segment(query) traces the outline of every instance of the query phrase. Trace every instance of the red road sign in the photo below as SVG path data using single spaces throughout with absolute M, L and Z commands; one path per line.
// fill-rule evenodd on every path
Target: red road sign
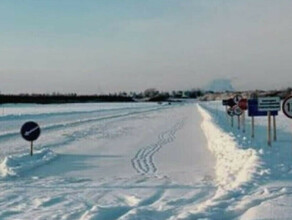
M 241 99 L 238 104 L 239 108 L 241 108 L 243 110 L 247 110 L 248 108 L 248 103 L 247 99 Z

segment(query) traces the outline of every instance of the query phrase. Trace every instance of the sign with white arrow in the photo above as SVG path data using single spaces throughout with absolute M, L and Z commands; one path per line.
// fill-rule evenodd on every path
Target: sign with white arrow
M 41 133 L 41 130 L 39 126 L 36 122 L 30 121 L 31 122 L 27 122 L 22 126 L 21 130 L 21 134 L 23 138 L 27 141 L 31 142 L 31 155 L 33 155 L 33 141 L 37 140 L 39 137 Z

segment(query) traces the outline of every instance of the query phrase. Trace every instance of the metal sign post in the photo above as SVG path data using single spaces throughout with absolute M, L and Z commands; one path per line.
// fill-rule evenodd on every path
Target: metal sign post
M 242 119 L 242 130 L 244 134 L 245 132 L 245 110 L 243 110 Z
M 253 115 L 252 117 L 252 123 L 251 127 L 252 125 L 251 132 L 251 137 L 254 138 L 255 136 L 255 119 Z
M 232 109 L 231 107 L 227 109 L 227 113 L 230 117 L 231 128 L 232 127 L 234 126 L 234 117 L 233 119 L 234 115 L 233 107 Z
M 240 130 L 240 124 L 241 124 L 240 120 L 240 116 L 237 116 L 238 122 L 238 130 Z
M 30 155 L 33 156 L 33 141 L 37 140 L 39 138 L 41 131 L 41 130 L 38 124 L 34 122 L 30 121 L 31 122 L 27 122 L 22 126 L 21 130 L 21 134 L 22 136 L 25 140 L 30 142 Z
M 33 141 L 31 141 L 31 144 L 30 155 L 33 156 Z
M 238 106 L 242 109 L 243 113 L 242 111 L 242 130 L 244 134 L 245 132 L 245 112 L 248 108 L 248 100 L 244 98 L 243 98 L 238 102 Z
M 267 142 L 268 146 L 271 146 L 271 113 L 272 112 L 268 111 L 268 141 Z
M 277 135 L 276 122 L 276 118 L 277 117 L 273 116 L 273 140 L 276 141 L 277 141 Z

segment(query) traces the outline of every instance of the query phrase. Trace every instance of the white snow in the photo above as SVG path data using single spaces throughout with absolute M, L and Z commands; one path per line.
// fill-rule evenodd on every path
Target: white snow
M 247 151 L 254 150 L 257 158 L 254 162 L 255 169 L 251 180 L 247 181 L 242 187 L 237 187 L 237 194 L 231 193 L 232 197 L 224 200 L 228 204 L 222 214 L 225 218 L 248 219 L 291 219 L 292 214 L 291 210 L 292 204 L 291 205 L 292 167 L 292 162 L 291 157 L 292 153 L 291 142 L 292 144 L 291 125 L 291 120 L 285 118 L 281 112 L 277 119 L 277 123 L 278 127 L 277 132 L 278 140 L 272 143 L 272 147 L 268 147 L 267 142 L 267 117 L 256 118 L 256 128 L 255 130 L 256 136 L 253 140 L 251 137 L 251 122 L 249 117 L 247 121 L 247 129 L 246 134 L 237 129 L 236 122 L 234 128 L 230 127 L 229 119 L 227 120 L 224 111 L 219 102 L 212 102 L 204 106 L 212 116 L 215 124 L 219 125 L 222 130 L 227 134 L 231 135 L 237 143 L 237 148 Z M 220 206 L 220 201 L 216 209 Z
M 55 156 L 51 159 L 39 164 L 38 150 L 35 157 L 29 158 L 29 143 L 24 142 L 18 134 L 0 137 L 3 169 L 4 176 L 15 172 L 17 176 L 0 180 L 1 202 L 0 219 L 118 219 L 164 219 L 176 217 L 186 204 L 202 201 L 215 192 L 214 177 L 214 158 L 208 150 L 206 141 L 203 131 L 199 128 L 202 119 L 195 104 L 175 104 L 171 106 L 166 106 L 155 104 L 130 104 L 129 106 L 113 104 L 113 110 L 98 111 L 99 105 L 94 105 L 97 109 L 87 113 L 86 109 L 88 105 L 78 107 L 79 114 L 66 114 L 66 118 L 59 117 L 63 113 L 53 114 L 42 113 L 36 115 L 34 119 L 41 120 L 42 136 L 35 144 L 37 149 L 48 148 Z M 10 124 L 15 131 L 20 122 L 9 118 L 3 118 L 3 122 Z M 25 117 L 30 113 L 26 107 L 24 116 L 20 113 L 17 117 Z M 7 157 L 11 161 L 17 160 L 22 163 L 7 163 Z M 61 110 L 67 112 L 76 106 L 67 105 L 68 109 Z M 62 122 L 65 126 L 56 126 Z M 17 170 L 21 166 L 25 170 Z M 36 107 L 32 105 L 33 113 Z
M 259 159 L 257 153 L 254 149 L 240 149 L 240 147 L 234 138 L 230 134 L 226 133 L 212 122 L 211 116 L 201 107 L 199 107 L 200 113 L 204 116 L 204 121 L 202 125 L 202 128 L 205 133 L 209 143 L 209 147 L 212 152 L 215 156 L 217 161 L 215 166 L 216 170 L 217 184 L 218 182 L 219 187 L 226 191 L 238 188 L 240 186 L 246 182 L 251 181 L 253 174 L 257 172 L 257 167 L 259 164 Z
M 42 149 L 42 150 L 35 152 L 33 157 L 27 154 L 15 155 L 5 157 L 1 163 L 0 164 L 0 175 L 1 177 L 18 176 L 22 174 L 26 171 L 31 171 L 32 169 L 45 164 L 56 158 L 56 154 L 52 151 L 49 149 Z
M 292 201 L 291 197 L 292 187 L 292 147 L 291 122 L 281 114 L 278 118 L 278 141 L 267 147 L 266 140 L 266 118 L 256 118 L 256 139 L 250 138 L 250 119 L 246 125 L 247 131 L 244 133 L 235 127 L 231 128 L 223 108 L 218 101 L 207 103 L 180 103 L 169 106 L 152 103 L 141 103 L 49 105 L 5 105 L 4 115 L 0 116 L 0 191 L 0 219 L 104 219 L 108 220 L 115 219 L 221 219 L 291 219 Z M 22 139 L 19 133 L 20 126 L 26 120 L 36 120 L 42 127 L 42 136 L 35 144 L 35 156 L 29 157 L 29 144 Z

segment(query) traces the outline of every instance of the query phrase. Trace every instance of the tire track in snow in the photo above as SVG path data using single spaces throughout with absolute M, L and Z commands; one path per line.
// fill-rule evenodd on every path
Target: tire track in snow
M 134 158 L 131 160 L 132 166 L 136 171 L 137 173 L 142 174 L 152 174 L 157 172 L 157 168 L 154 162 L 153 158 L 156 153 L 164 146 L 174 141 L 176 137 L 175 136 L 176 132 L 181 129 L 184 125 L 185 119 L 183 119 L 175 124 L 174 126 L 158 135 L 158 141 L 155 143 L 140 149 L 136 154 Z

